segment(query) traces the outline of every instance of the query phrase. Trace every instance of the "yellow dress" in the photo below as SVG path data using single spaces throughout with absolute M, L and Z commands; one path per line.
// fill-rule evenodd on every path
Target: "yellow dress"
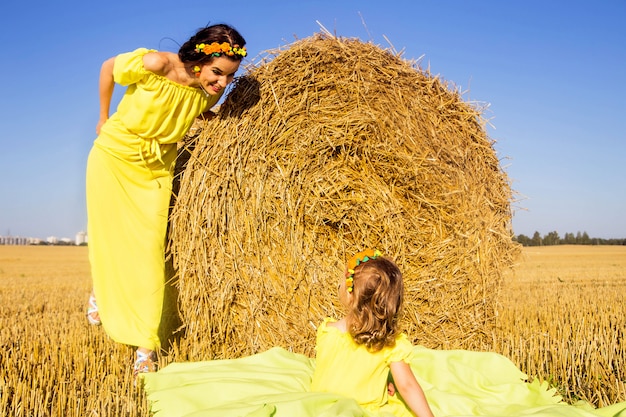
M 168 212 L 171 194 L 173 165 L 176 155 L 176 144 L 190 128 L 195 118 L 212 107 L 219 100 L 218 96 L 207 97 L 201 90 L 178 84 L 164 77 L 146 70 L 143 65 L 143 56 L 152 50 L 141 48 L 134 51 L 118 55 L 114 61 L 113 80 L 127 89 L 115 112 L 102 127 L 88 157 L 86 187 L 88 222 L 89 255 L 94 290 L 103 327 L 112 339 L 121 343 L 155 349 L 160 346 L 158 332 L 163 306 L 165 275 L 165 262 L 164 255 Z
M 414 417 L 401 401 L 397 392 L 394 396 L 386 396 L 385 366 L 380 367 L 380 362 L 392 361 L 408 355 L 411 368 L 423 389 L 434 415 L 442 417 L 626 417 L 626 402 L 596 409 L 584 401 L 573 405 L 566 404 L 547 383 L 525 382 L 527 376 L 507 358 L 495 353 L 458 350 L 437 350 L 416 346 L 406 353 L 407 340 L 402 337 L 398 341 L 398 348 L 375 354 L 376 358 L 364 358 L 359 350 L 345 350 L 344 345 L 350 346 L 353 342 L 337 329 L 326 326 L 327 320 L 318 329 L 318 358 L 314 359 L 277 347 L 246 357 L 208 361 L 171 363 L 157 372 L 143 374 L 144 387 L 155 417 L 364 417 Z M 375 376 L 366 384 L 351 383 L 344 368 L 352 372 L 363 374 L 374 368 Z M 344 361 L 339 365 L 333 365 L 335 355 Z M 363 402 L 370 402 L 371 406 L 365 407 Z
M 379 411 L 386 412 L 398 417 L 413 415 L 396 398 L 388 397 L 387 386 L 390 363 L 404 361 L 410 364 L 413 346 L 404 334 L 397 336 L 395 347 L 388 347 L 374 353 L 368 351 L 365 346 L 356 344 L 350 334 L 326 324 L 334 319 L 326 318 L 317 330 L 316 351 L 316 364 L 311 383 L 311 391 L 336 393 L 354 399 L 363 408 L 374 412 Z

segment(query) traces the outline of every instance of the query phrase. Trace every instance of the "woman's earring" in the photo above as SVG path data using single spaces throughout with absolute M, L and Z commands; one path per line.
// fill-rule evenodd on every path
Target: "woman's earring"
M 198 65 L 194 66 L 192 70 L 193 70 L 195 76 L 198 77 L 200 76 L 201 69 Z

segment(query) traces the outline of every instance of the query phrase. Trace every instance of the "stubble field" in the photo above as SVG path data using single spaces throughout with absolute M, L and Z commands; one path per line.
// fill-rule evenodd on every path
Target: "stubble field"
M 86 301 L 90 290 L 89 266 L 86 247 L 0 246 L 0 416 L 149 416 L 149 407 L 143 392 L 134 386 L 130 365 L 133 359 L 133 349 L 110 342 L 101 328 L 88 325 L 85 316 Z M 507 356 L 532 378 L 536 377 L 551 382 L 568 403 L 583 399 L 601 407 L 626 399 L 626 344 L 624 340 L 626 325 L 626 246 L 553 246 L 525 248 L 516 270 L 507 274 L 501 290 L 498 321 L 492 344 L 483 348 Z M 162 366 L 185 353 L 174 351 L 160 359 Z

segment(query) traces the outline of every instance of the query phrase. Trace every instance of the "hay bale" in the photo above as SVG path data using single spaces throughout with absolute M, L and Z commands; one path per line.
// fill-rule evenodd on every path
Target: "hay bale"
M 483 126 L 480 110 L 464 102 L 459 93 L 410 62 L 389 51 L 358 40 L 317 35 L 268 54 L 267 59 L 239 79 L 215 119 L 203 125 L 180 181 L 180 188 L 171 218 L 171 247 L 179 274 L 180 306 L 186 325 L 187 355 L 194 358 L 233 358 L 280 346 L 305 354 L 313 354 L 315 327 L 324 317 L 341 314 L 336 292 L 347 257 L 366 247 L 378 248 L 395 259 L 404 273 L 406 290 L 403 326 L 414 342 L 430 347 L 479 347 L 490 340 L 502 271 L 511 265 L 516 247 L 511 240 L 510 186 Z

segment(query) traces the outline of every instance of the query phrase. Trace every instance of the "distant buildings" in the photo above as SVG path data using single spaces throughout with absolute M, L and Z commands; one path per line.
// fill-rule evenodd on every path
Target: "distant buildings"
M 77 233 L 75 237 L 75 244 L 78 245 L 86 244 L 87 242 L 87 236 L 86 232 L 82 231 L 81 231 Z
M 15 236 L 0 236 L 0 245 L 23 245 L 38 244 L 38 242 L 34 242 L 35 240 L 39 241 L 39 239 L 37 239 Z
M 60 238 L 53 236 L 47 237 L 44 242 L 43 240 L 38 238 L 15 236 L 0 236 L 0 245 L 78 245 L 85 245 L 87 242 L 87 234 L 83 231 L 79 231 L 73 240 L 68 238 Z

